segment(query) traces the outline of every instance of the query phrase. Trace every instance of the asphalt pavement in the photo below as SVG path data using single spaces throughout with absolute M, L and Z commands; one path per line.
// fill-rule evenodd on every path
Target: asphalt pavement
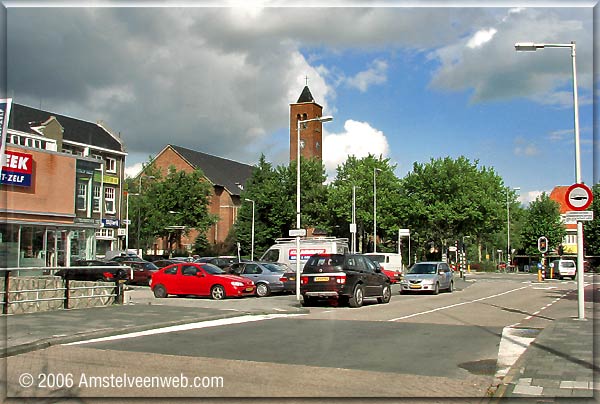
M 127 305 L 2 316 L 1 321 L 5 337 L 2 352 L 3 358 L 56 345 L 89 339 L 170 326 L 246 315 L 265 314 L 289 314 L 306 313 L 307 309 L 302 308 L 293 297 L 275 298 L 230 299 L 219 303 L 208 299 L 186 299 L 170 298 L 168 304 L 160 300 L 147 299 L 141 290 L 134 290 Z M 492 402 L 503 401 L 507 398 L 532 398 L 545 403 L 556 399 L 560 401 L 579 398 L 594 400 L 594 394 L 599 395 L 600 384 L 598 380 L 598 353 L 594 353 L 594 329 L 598 315 L 594 310 L 594 302 L 599 298 L 595 284 L 586 289 L 586 319 L 582 320 L 572 317 L 558 319 L 543 330 L 539 334 L 508 372 L 489 392 L 490 397 L 482 399 Z M 477 276 L 468 278 L 471 282 Z

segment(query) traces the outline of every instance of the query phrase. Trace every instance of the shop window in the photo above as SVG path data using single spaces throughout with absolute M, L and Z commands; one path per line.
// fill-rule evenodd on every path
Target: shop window
M 115 188 L 111 187 L 105 187 L 104 198 L 105 196 L 105 212 L 107 213 L 114 214 L 116 211 L 115 206 L 116 208 L 115 201 Z
M 116 159 L 107 157 L 106 160 L 106 172 L 111 173 L 116 173 L 117 171 L 117 166 Z
M 42 267 L 46 265 L 46 252 L 44 248 L 45 227 L 29 226 L 23 226 L 21 229 L 20 252 L 19 261 L 19 267 Z
M 100 212 L 101 202 L 101 186 L 99 185 L 94 185 L 93 190 L 93 212 Z

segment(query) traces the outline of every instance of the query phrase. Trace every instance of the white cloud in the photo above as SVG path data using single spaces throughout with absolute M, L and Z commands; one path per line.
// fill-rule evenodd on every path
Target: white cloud
M 549 194 L 551 192 L 549 191 L 545 191 L 533 190 L 519 195 L 518 200 L 520 202 L 524 205 L 528 205 L 532 202 L 534 201 L 543 193 Z
M 143 163 L 140 162 L 130 166 L 126 166 L 125 169 L 125 176 L 131 178 L 132 178 L 138 175 L 141 171 L 143 167 Z
M 473 49 L 478 48 L 482 46 L 491 40 L 497 32 L 496 28 L 492 28 L 485 30 L 481 30 L 475 33 L 471 39 L 467 43 L 467 47 Z
M 386 157 L 389 152 L 389 144 L 383 132 L 372 127 L 369 123 L 352 120 L 347 120 L 344 125 L 344 133 L 334 134 L 325 133 L 323 140 L 323 161 L 329 177 L 333 176 L 338 165 L 346 161 L 347 157 L 353 155 L 358 158 L 362 158 L 368 156 L 369 154 Z
M 378 60 L 373 61 L 368 69 L 360 72 L 353 77 L 347 78 L 345 81 L 349 86 L 357 89 L 362 92 L 366 92 L 369 86 L 375 84 L 384 84 L 387 80 L 387 75 L 386 75 L 388 64 L 386 61 L 378 59 Z
M 539 154 L 539 150 L 535 144 L 526 140 L 522 138 L 519 138 L 515 140 L 514 154 L 517 156 L 524 156 L 529 157 L 534 156 Z

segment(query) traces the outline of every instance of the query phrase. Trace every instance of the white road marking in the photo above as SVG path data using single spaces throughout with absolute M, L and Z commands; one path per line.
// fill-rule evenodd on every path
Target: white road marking
M 144 336 L 154 335 L 181 331 L 185 331 L 197 329 L 252 322 L 282 318 L 286 317 L 301 316 L 306 314 L 269 314 L 267 315 L 252 315 L 229 318 L 197 322 L 181 325 L 164 327 L 160 328 L 137 332 L 123 334 L 107 337 L 98 338 L 70 343 L 64 345 L 68 346 L 73 345 L 78 345 L 116 340 L 134 338 Z
M 502 338 L 500 342 L 497 363 L 497 367 L 496 378 L 503 378 L 507 374 L 509 370 L 521 355 L 535 339 L 535 337 L 527 337 L 519 336 L 520 331 L 510 326 L 503 328 Z
M 418 316 L 435 312 L 452 308 L 468 304 L 470 304 L 489 299 L 501 296 L 510 293 L 524 289 L 529 288 L 529 286 L 525 286 L 520 288 L 514 289 L 501 293 L 494 295 L 481 298 L 470 301 L 459 303 L 453 305 L 445 306 L 434 309 L 405 316 L 392 319 L 387 321 L 394 321 L 401 320 Z

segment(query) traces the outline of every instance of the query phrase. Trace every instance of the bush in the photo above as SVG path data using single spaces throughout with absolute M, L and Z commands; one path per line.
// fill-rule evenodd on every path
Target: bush
M 489 261 L 485 261 L 483 262 L 475 262 L 470 264 L 471 266 L 471 270 L 477 271 L 480 272 L 495 272 L 496 270 L 496 263 Z

